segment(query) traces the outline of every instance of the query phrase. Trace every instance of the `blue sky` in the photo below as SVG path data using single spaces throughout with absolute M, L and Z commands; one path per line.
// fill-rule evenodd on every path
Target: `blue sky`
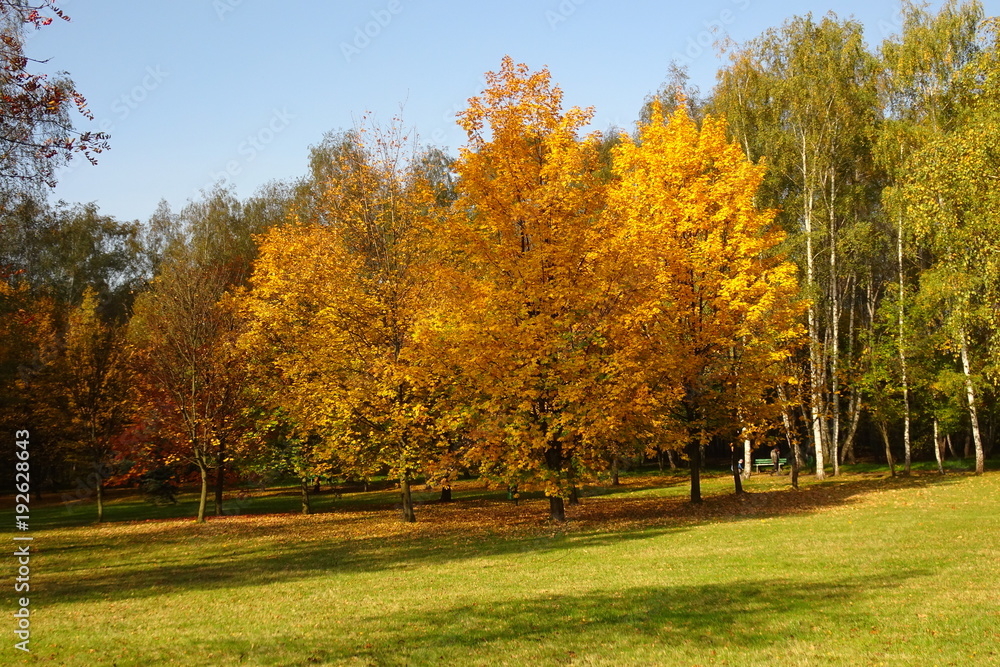
M 537 70 L 546 65 L 564 92 L 566 105 L 595 106 L 594 129 L 631 128 L 645 97 L 662 85 L 672 58 L 688 64 L 692 82 L 707 93 L 722 62 L 711 47 L 716 27 L 740 43 L 795 14 L 834 12 L 842 18 L 853 16 L 865 25 L 869 45 L 898 30 L 898 2 L 883 0 L 830 0 L 789 3 L 766 0 L 702 0 L 698 2 L 611 2 L 607 0 L 509 0 L 503 3 L 400 0 L 326 2 L 242 0 L 101 1 L 65 0 L 59 3 L 73 21 L 55 23 L 32 36 L 27 46 L 30 57 L 47 60 L 46 69 L 68 71 L 94 112 L 94 123 L 79 119 L 78 128 L 109 130 L 112 147 L 94 168 L 80 159 L 62 173 L 52 199 L 97 203 L 103 212 L 124 219 L 147 219 L 162 198 L 176 211 L 220 178 L 232 183 L 242 199 L 270 180 L 289 180 L 305 174 L 309 146 L 318 143 L 327 131 L 351 128 L 366 111 L 385 123 L 401 110 L 406 125 L 416 129 L 424 143 L 441 146 L 454 155 L 465 140 L 453 117 L 482 86 L 483 72 L 497 69 L 505 53 Z M 988 14 L 996 14 L 1000 0 L 984 2 Z

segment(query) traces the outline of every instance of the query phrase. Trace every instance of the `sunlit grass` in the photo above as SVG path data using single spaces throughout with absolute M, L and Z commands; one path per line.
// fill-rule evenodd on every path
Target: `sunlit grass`
M 626 475 L 621 488 L 591 487 L 581 505 L 569 507 L 566 526 L 549 525 L 545 501 L 529 497 L 516 508 L 501 495 L 464 482 L 455 490 L 459 503 L 436 503 L 436 492 L 422 493 L 417 525 L 398 522 L 391 491 L 319 496 L 317 516 L 294 515 L 299 500 L 292 490 L 275 490 L 244 503 L 241 513 L 196 525 L 188 517 L 88 525 L 85 505 L 67 519 L 62 505 L 34 509 L 36 554 L 32 561 L 32 661 L 58 665 L 563 664 L 869 665 L 992 664 L 1000 661 L 1000 475 L 920 474 L 893 481 L 878 469 L 817 483 L 806 477 L 801 492 L 790 491 L 787 476 L 754 475 L 743 498 L 731 496 L 732 481 L 722 474 L 705 479 L 705 504 L 689 506 L 684 476 Z M 189 507 L 152 509 L 133 497 L 114 498 L 107 514 L 113 519 L 162 513 L 190 517 Z

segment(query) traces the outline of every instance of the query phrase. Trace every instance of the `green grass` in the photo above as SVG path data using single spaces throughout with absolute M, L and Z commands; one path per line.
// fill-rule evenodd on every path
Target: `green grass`
M 884 470 L 865 470 L 819 484 L 806 477 L 801 492 L 789 490 L 787 476 L 753 475 L 744 498 L 731 496 L 731 480 L 720 474 L 704 481 L 705 504 L 689 506 L 684 476 L 627 475 L 621 488 L 593 487 L 563 527 L 548 524 L 546 501 L 530 498 L 517 507 L 467 483 L 456 490 L 457 503 L 435 503 L 436 493 L 419 494 L 418 524 L 398 523 L 390 492 L 320 496 L 317 516 L 273 513 L 296 511 L 299 498 L 290 490 L 243 501 L 240 513 L 199 524 L 170 517 L 192 515 L 190 495 L 178 507 L 152 508 L 127 495 L 109 502 L 110 523 L 93 527 L 88 505 L 71 514 L 59 503 L 33 508 L 32 654 L 19 657 L 9 633 L 0 663 L 72 665 L 420 665 L 1000 665 L 1000 475 L 918 473 L 907 479 L 888 480 Z M 14 609 L 14 594 L 6 594 L 6 609 Z M 126 521 L 159 513 L 155 521 Z

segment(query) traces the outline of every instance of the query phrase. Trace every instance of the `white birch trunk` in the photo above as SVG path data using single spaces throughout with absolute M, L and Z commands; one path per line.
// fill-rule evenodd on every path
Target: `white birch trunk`
M 813 446 L 816 458 L 816 477 L 821 480 L 825 478 L 824 466 L 824 408 L 822 394 L 821 374 L 823 366 L 821 358 L 816 307 L 810 303 L 807 314 L 810 355 L 810 408 L 812 427 Z M 801 158 L 802 162 L 803 184 L 806 191 L 804 198 L 804 221 L 806 244 L 807 286 L 811 294 L 815 285 L 815 273 L 812 236 L 813 230 L 812 219 L 814 195 L 808 181 L 808 161 L 805 137 L 803 133 Z
M 933 423 L 933 434 L 935 454 L 939 472 L 940 474 L 944 474 L 942 455 L 942 442 L 939 433 L 939 426 L 937 418 L 934 418 Z
M 961 358 L 965 379 L 966 392 L 973 437 L 975 446 L 976 466 L 976 474 L 980 475 L 984 473 L 985 466 L 984 451 L 977 413 L 975 391 L 972 379 L 966 335 L 963 327 L 959 333 Z
M 898 276 L 899 283 L 898 288 L 898 316 L 899 320 L 898 331 L 898 351 L 900 362 L 904 410 L 904 454 L 905 458 L 904 475 L 909 475 L 911 468 L 911 427 L 907 364 L 905 349 L 905 333 L 904 318 L 905 314 L 904 301 L 905 290 L 903 264 L 903 221 L 900 215 L 897 244 Z
M 743 479 L 750 479 L 752 464 L 751 454 L 752 456 L 751 442 L 749 438 L 744 438 L 744 454 L 743 458 L 744 462 Z
M 831 171 L 831 177 L 829 211 L 830 260 L 831 336 L 831 345 L 829 346 L 830 372 L 831 425 L 829 450 L 834 468 L 833 472 L 834 476 L 840 475 L 839 439 L 840 435 L 840 398 L 839 375 L 839 323 L 841 307 L 837 282 L 838 271 L 837 260 L 836 226 L 835 209 L 835 193 L 836 173 Z

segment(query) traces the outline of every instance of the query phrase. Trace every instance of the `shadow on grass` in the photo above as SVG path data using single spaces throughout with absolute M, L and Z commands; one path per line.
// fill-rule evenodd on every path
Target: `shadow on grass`
M 348 632 L 317 650 L 303 647 L 300 662 L 290 661 L 289 648 L 296 646 L 296 637 L 285 637 L 283 649 L 220 638 L 214 649 L 269 664 L 336 664 L 353 659 L 370 664 L 427 664 L 458 657 L 469 664 L 491 663 L 516 664 L 528 658 L 542 659 L 546 664 L 588 662 L 588 658 L 608 659 L 617 654 L 641 658 L 687 651 L 701 653 L 729 648 L 752 652 L 773 650 L 792 640 L 815 636 L 815 622 L 846 628 L 870 628 L 876 621 L 858 605 L 846 604 L 880 596 L 912 579 L 929 573 L 913 569 L 887 572 L 879 576 L 818 583 L 781 580 L 767 582 L 743 581 L 701 585 L 652 585 L 613 591 L 590 591 L 576 595 L 546 595 L 542 592 L 514 600 L 488 601 L 429 612 L 424 609 L 377 619 L 370 632 Z
M 176 503 L 156 505 L 146 501 L 135 491 L 130 489 L 111 489 L 106 492 L 104 516 L 107 524 L 142 521 L 166 521 L 178 519 L 193 519 L 197 514 L 198 496 L 189 490 L 181 493 Z M 223 505 L 223 517 L 271 514 L 301 514 L 301 496 L 297 489 L 281 489 L 241 496 L 238 492 L 227 492 Z M 93 526 L 96 519 L 96 505 L 90 497 L 80 501 L 53 501 L 32 505 L 32 530 Z M 314 514 L 332 511 L 381 512 L 392 508 L 394 504 L 387 494 L 373 491 L 356 493 L 348 497 L 328 492 L 309 496 Z M 209 518 L 215 517 L 214 501 L 210 496 L 206 513 Z
M 718 519 L 738 520 L 750 515 L 757 517 L 776 516 L 813 512 L 828 507 L 854 503 L 861 495 L 904 489 L 921 489 L 958 483 L 963 477 L 954 475 L 923 474 L 918 475 L 890 477 L 886 476 L 841 476 L 817 483 L 807 479 L 797 491 L 786 485 L 786 477 L 778 476 L 770 478 L 771 486 L 763 487 L 748 484 L 746 493 L 739 495 L 732 493 L 707 497 L 702 505 L 687 505 L 689 512 L 696 515 L 700 512 Z
M 134 490 L 112 489 L 106 492 L 105 517 L 107 523 L 159 520 L 193 519 L 197 512 L 197 495 L 191 492 L 182 493 L 175 505 L 154 505 L 145 501 Z M 625 476 L 620 487 L 597 484 L 585 487 L 581 494 L 584 500 L 606 498 L 623 499 L 655 493 L 659 496 L 686 499 L 689 479 L 683 470 L 674 473 Z M 245 495 L 229 491 L 223 506 L 223 517 L 276 514 L 298 515 L 301 510 L 299 491 L 290 487 Z M 346 494 L 326 492 L 311 496 L 313 513 L 342 512 L 377 514 L 399 509 L 398 491 L 382 490 Z M 80 501 L 58 501 L 53 494 L 46 502 L 32 504 L 31 530 L 92 526 L 96 518 L 96 507 L 91 497 Z M 830 479 L 821 486 L 830 488 L 853 484 L 872 490 L 882 486 L 928 485 L 952 482 L 963 477 L 952 468 L 949 475 L 941 476 L 933 472 L 917 472 L 911 477 L 882 478 L 883 467 L 860 464 L 852 470 L 865 476 L 859 479 L 857 473 Z M 472 486 L 455 492 L 455 505 L 467 505 L 478 501 L 505 505 L 506 492 Z M 750 498 L 766 493 L 790 493 L 787 476 L 755 475 L 747 483 Z M 707 504 L 733 496 L 727 491 L 718 492 L 732 484 L 729 474 L 708 472 L 703 477 Z M 414 497 L 419 519 L 424 508 L 440 505 L 438 490 L 432 491 L 415 491 Z M 521 505 L 544 498 L 542 493 L 529 491 L 521 494 Z M 811 493 L 815 485 L 811 476 L 802 475 L 803 490 Z M 750 501 L 751 507 L 769 502 L 758 498 Z M 736 515 L 745 514 L 745 509 L 738 506 L 731 509 Z M 208 517 L 214 517 L 214 504 L 209 500 Z M 0 512 L 0 518 L 13 517 L 13 511 Z M 759 490 L 760 480 L 767 480 L 766 491 Z M 844 494 L 843 489 L 831 495 Z
M 813 486 L 798 492 L 788 489 L 708 497 L 702 505 L 691 505 L 682 498 L 591 498 L 568 510 L 570 521 L 561 526 L 548 524 L 543 518 L 544 500 L 516 506 L 504 502 L 472 501 L 427 505 L 417 525 L 403 525 L 387 512 L 334 512 L 312 516 L 279 515 L 221 518 L 204 525 L 174 521 L 100 526 L 60 535 L 53 541 L 36 543 L 39 554 L 66 560 L 59 573 L 39 580 L 40 587 L 51 603 L 145 597 L 189 590 L 209 590 L 292 581 L 334 572 L 391 571 L 445 562 L 600 546 L 690 530 L 698 525 L 804 514 L 854 502 L 862 495 L 885 489 L 916 488 L 957 481 L 955 477 L 915 476 L 910 478 L 845 480 Z
M 594 497 L 630 493 L 637 493 L 650 491 L 671 490 L 680 488 L 682 494 L 690 483 L 690 477 L 687 471 L 676 471 L 672 473 L 622 476 L 622 483 L 616 487 L 607 482 L 586 487 L 582 493 L 583 497 Z
M 370 535 L 370 518 L 363 516 L 337 517 L 338 539 L 302 541 L 296 529 L 308 530 L 310 517 L 296 517 L 301 523 L 292 527 L 283 516 L 272 541 L 253 529 L 254 538 L 247 540 L 226 532 L 198 534 L 208 526 L 197 527 L 190 524 L 164 523 L 150 536 L 146 552 L 134 544 L 125 547 L 129 554 L 124 554 L 120 536 L 109 540 L 99 533 L 88 536 L 95 541 L 70 545 L 36 545 L 37 553 L 43 558 L 49 554 L 72 560 L 54 576 L 39 578 L 37 587 L 53 604 L 83 601 L 104 601 L 140 598 L 193 590 L 217 590 L 292 581 L 331 573 L 389 572 L 445 562 L 550 552 L 611 544 L 648 538 L 688 528 L 678 527 L 614 533 L 570 535 L 557 529 L 541 529 L 511 537 L 484 531 L 472 536 L 455 530 L 435 531 L 433 535 Z M 40 559 L 40 568 L 44 571 L 46 563 Z

